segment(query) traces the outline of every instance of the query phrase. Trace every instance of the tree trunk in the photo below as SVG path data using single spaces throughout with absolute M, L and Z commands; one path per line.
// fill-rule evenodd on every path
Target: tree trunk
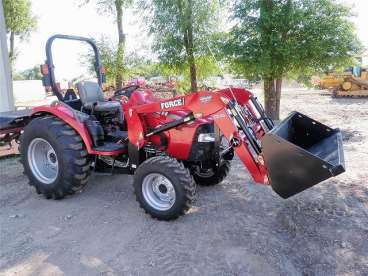
M 184 35 L 185 44 L 188 61 L 190 69 L 191 91 L 195 93 L 198 89 L 197 84 L 197 76 L 195 60 L 194 53 L 193 30 L 192 9 L 192 4 L 193 6 L 192 0 L 188 0 L 188 4 L 186 11 L 186 21 L 187 25 L 186 28 L 186 32 Z
M 280 79 L 276 79 L 276 91 L 277 111 L 278 115 L 277 117 L 278 119 L 276 120 L 279 120 L 280 114 L 280 110 L 281 96 L 282 80 L 282 78 L 278 78 Z
M 116 88 L 118 89 L 122 88 L 123 80 L 123 64 L 125 45 L 125 35 L 123 29 L 123 4 L 121 0 L 115 0 L 116 13 L 117 17 L 118 40 L 118 49 L 116 59 L 116 74 L 115 78 Z
M 198 89 L 197 83 L 197 79 L 196 66 L 194 57 L 193 52 L 194 51 L 190 51 L 188 61 L 189 61 L 190 71 L 191 89 L 192 92 L 196 92 Z
M 280 107 L 281 93 L 282 79 L 266 78 L 264 80 L 264 101 L 265 109 L 267 116 L 274 120 L 279 120 Z
M 10 35 L 9 56 L 10 63 L 13 68 L 13 64 L 15 59 L 15 36 L 14 32 L 11 32 Z

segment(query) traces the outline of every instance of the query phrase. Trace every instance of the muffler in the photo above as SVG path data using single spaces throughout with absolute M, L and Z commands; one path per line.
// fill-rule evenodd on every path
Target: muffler
M 333 129 L 298 112 L 293 112 L 277 126 L 276 126 L 263 137 L 261 141 L 262 145 L 262 152 L 268 172 L 269 181 L 274 191 L 283 198 L 288 198 L 325 180 L 331 177 L 339 175 L 345 171 L 344 155 L 342 143 L 342 136 L 339 129 Z

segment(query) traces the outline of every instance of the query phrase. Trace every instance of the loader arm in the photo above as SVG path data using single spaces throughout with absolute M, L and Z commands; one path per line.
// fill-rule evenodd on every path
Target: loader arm
M 142 119 L 144 114 L 158 112 L 170 112 L 182 110 L 190 112 L 187 116 L 181 120 L 172 124 L 168 123 L 168 127 L 175 127 L 179 124 L 183 124 L 198 118 L 211 116 L 222 133 L 228 140 L 238 156 L 252 176 L 255 182 L 264 184 L 268 184 L 267 171 L 262 162 L 262 153 L 260 143 L 255 134 L 248 124 L 237 105 L 224 91 L 216 92 L 204 92 L 195 93 L 187 96 L 178 97 L 167 100 L 141 105 L 128 108 L 127 112 L 129 135 L 129 141 L 139 149 L 143 147 L 147 140 L 145 138 L 155 134 L 155 130 L 145 131 L 144 123 Z M 243 93 L 241 102 L 246 106 L 250 95 Z M 157 127 L 157 131 L 165 130 L 166 125 Z M 258 129 L 265 133 L 264 129 L 258 124 Z

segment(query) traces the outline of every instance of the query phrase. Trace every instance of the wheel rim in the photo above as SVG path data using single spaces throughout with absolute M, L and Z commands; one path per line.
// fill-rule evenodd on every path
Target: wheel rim
M 176 198 L 176 193 L 174 187 L 172 183 L 168 178 L 161 174 L 157 173 L 152 173 L 145 176 L 143 180 L 142 190 L 143 196 L 147 203 L 153 208 L 160 211 L 165 211 L 170 209 L 174 205 Z
M 33 175 L 37 178 L 37 180 L 45 184 L 50 184 L 55 181 L 58 175 L 58 159 L 56 153 L 54 149 L 49 142 L 44 139 L 40 138 L 34 138 L 31 142 L 28 148 L 28 163 Z

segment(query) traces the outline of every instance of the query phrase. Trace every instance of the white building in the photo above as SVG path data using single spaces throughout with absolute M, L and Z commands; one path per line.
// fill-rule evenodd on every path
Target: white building
M 368 49 L 363 53 L 362 58 L 362 65 L 363 67 L 367 67 L 368 69 Z
M 5 27 L 5 22 L 3 10 L 2 1 L 0 1 L 0 112 L 10 111 L 14 110 L 14 102 L 12 90 L 11 73 L 9 62 L 7 46 L 6 32 Z

